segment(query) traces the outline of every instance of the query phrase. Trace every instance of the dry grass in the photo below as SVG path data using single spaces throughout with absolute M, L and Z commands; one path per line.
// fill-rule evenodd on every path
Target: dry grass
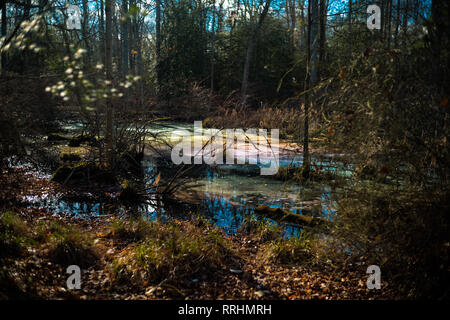
M 4 257 L 20 255 L 28 244 L 32 243 L 33 240 L 30 236 L 28 228 L 26 224 L 19 216 L 12 212 L 8 211 L 1 214 L 0 219 L 0 258 L 4 258 Z
M 83 268 L 85 268 L 93 265 L 97 262 L 99 258 L 93 246 L 93 241 L 89 234 L 82 232 L 78 227 L 65 224 L 58 221 L 47 221 L 37 226 L 37 237 L 40 241 L 45 243 L 46 250 L 48 258 L 53 262 L 63 266 L 78 265 Z
M 130 283 L 134 284 L 155 283 L 168 279 L 181 279 L 187 276 L 193 277 L 197 273 L 213 273 L 221 267 L 225 261 L 231 254 L 230 244 L 221 231 L 213 229 L 209 230 L 197 227 L 191 223 L 173 222 L 167 223 L 154 222 L 145 224 L 146 234 L 142 240 L 129 246 L 123 250 L 119 257 L 114 260 L 111 265 L 112 278 L 119 283 Z

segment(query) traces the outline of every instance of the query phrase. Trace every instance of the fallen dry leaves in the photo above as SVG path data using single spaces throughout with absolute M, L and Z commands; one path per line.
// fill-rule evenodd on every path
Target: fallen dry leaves
M 67 290 L 66 285 L 67 274 L 64 266 L 56 265 L 49 261 L 45 254 L 45 248 L 29 250 L 24 256 L 2 262 L 3 266 L 16 281 L 29 298 L 52 299 L 158 299 L 292 299 L 378 299 L 389 298 L 390 290 L 368 290 L 365 285 L 367 276 L 363 267 L 350 270 L 337 270 L 327 266 L 320 269 L 298 265 L 292 266 L 284 266 L 276 263 L 262 264 L 257 258 L 259 244 L 251 236 L 240 234 L 230 238 L 235 256 L 230 257 L 229 265 L 215 273 L 209 273 L 207 269 L 201 274 L 187 275 L 177 283 L 145 283 L 141 286 L 131 286 L 117 283 L 108 271 L 112 260 L 133 245 L 112 240 L 108 235 L 108 219 L 83 220 L 22 206 L 18 199 L 26 194 L 61 193 L 61 189 L 47 179 L 41 179 L 20 169 L 1 176 L 1 200 L 16 204 L 12 209 L 22 216 L 30 226 L 41 220 L 59 219 L 69 224 L 74 224 L 95 238 L 94 245 L 101 258 L 98 263 L 82 272 L 82 290 Z M 8 293 L 0 291 L 0 295 L 7 298 Z

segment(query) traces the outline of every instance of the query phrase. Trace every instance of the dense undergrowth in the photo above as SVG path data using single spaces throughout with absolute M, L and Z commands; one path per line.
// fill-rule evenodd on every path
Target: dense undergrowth
M 256 294 L 257 298 L 273 298 L 275 293 L 263 293 L 253 277 L 258 277 L 259 272 L 268 268 L 281 268 L 284 274 L 297 271 L 299 267 L 322 275 L 313 277 L 313 282 L 318 282 L 318 288 L 330 288 L 323 264 L 318 263 L 316 246 L 318 238 L 312 234 L 304 234 L 299 238 L 284 239 L 280 228 L 267 221 L 248 220 L 235 237 L 229 237 L 203 220 L 162 222 L 158 221 L 150 222 L 137 218 L 121 220 L 114 218 L 106 220 L 92 228 L 89 222 L 36 213 L 41 219 L 31 218 L 20 213 L 6 212 L 1 215 L 1 230 L 9 230 L 1 240 L 1 247 L 12 249 L 7 251 L 2 250 L 0 276 L 0 297 L 12 299 L 47 298 L 57 297 L 73 299 L 82 296 L 111 298 L 115 296 L 125 297 L 134 296 L 140 299 L 152 296 L 162 298 L 176 298 L 224 295 L 231 297 L 245 297 L 249 294 Z M 81 266 L 83 273 L 83 292 L 79 293 L 65 290 L 65 269 L 72 264 Z M 315 297 L 310 282 L 289 284 L 291 288 L 285 294 L 306 285 L 304 298 Z M 358 274 L 342 272 L 358 283 Z M 354 296 L 368 294 L 355 287 Z M 330 294 L 329 289 L 325 292 L 317 291 L 318 297 Z M 351 288 L 351 282 L 339 284 Z M 270 285 L 265 286 L 265 292 L 270 292 Z M 276 274 L 270 275 L 265 276 L 276 279 Z M 207 282 L 215 285 L 203 287 Z M 201 287 L 195 288 L 200 280 Z
M 200 273 L 206 275 L 213 274 L 219 268 L 223 268 L 226 259 L 230 259 L 233 254 L 229 242 L 219 230 L 202 230 L 191 224 L 173 223 L 146 223 L 140 222 L 136 227 L 136 231 L 142 239 L 128 247 L 112 263 L 113 280 L 119 281 L 127 281 L 133 283 L 151 283 L 156 284 L 163 281 L 182 279 L 186 277 L 195 277 Z M 129 229 L 115 228 L 113 235 L 120 237 L 130 233 Z

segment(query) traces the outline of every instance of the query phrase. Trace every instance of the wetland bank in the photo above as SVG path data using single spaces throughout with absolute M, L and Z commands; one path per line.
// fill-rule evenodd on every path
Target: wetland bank
M 356 163 L 350 163 L 345 154 L 322 154 L 318 150 L 312 153 L 313 175 L 306 181 L 296 173 L 302 168 L 303 158 L 295 141 L 279 139 L 279 174 L 271 176 L 262 176 L 258 164 L 223 164 L 173 165 L 167 155 L 174 143 L 169 139 L 174 130 L 193 130 L 193 126 L 185 123 L 161 121 L 152 123 L 145 131 L 144 142 L 152 147 L 143 148 L 139 166 L 113 177 L 93 164 L 89 164 L 91 138 L 75 145 L 70 141 L 83 135 L 83 126 L 78 123 L 60 124 L 59 140 L 55 141 L 54 134 L 40 137 L 48 153 L 57 155 L 54 167 L 40 167 L 11 158 L 9 168 L 2 171 L 3 201 L 11 209 L 2 215 L 2 229 L 8 236 L 2 239 L 5 250 L 4 267 L 13 263 L 11 256 L 18 255 L 19 271 L 44 267 L 53 280 L 41 275 L 37 283 L 24 279 L 25 273 L 13 281 L 4 270 L 5 288 L 20 297 L 37 297 L 89 299 L 96 298 L 118 299 L 179 298 L 199 299 L 236 298 L 259 299 L 391 298 L 398 294 L 383 277 L 383 290 L 369 290 L 366 286 L 368 262 L 362 252 L 367 252 L 365 240 L 358 239 L 355 232 L 361 235 L 361 227 L 372 227 L 364 219 L 375 219 L 364 214 L 364 197 L 369 195 L 386 210 L 385 193 L 402 191 L 402 184 L 384 175 L 367 178 Z M 74 292 L 64 289 L 64 266 L 73 264 L 82 266 L 85 281 L 82 290 Z M 377 232 L 374 240 L 380 251 L 383 247 Z M 393 219 L 395 227 L 401 222 Z
M 450 239 L 448 229 L 450 163 L 448 98 L 449 69 L 448 4 L 441 1 L 381 1 L 380 30 L 367 29 L 367 1 L 267 1 L 248 3 L 244 1 L 82 1 L 83 23 L 73 25 L 55 1 L 22 2 L 5 0 L 1 2 L 0 73 L 0 299 L 448 299 Z M 69 290 L 66 285 L 68 266 L 77 264 L 83 272 L 81 290 Z M 368 266 L 381 270 L 381 289 L 368 289 Z M 230 149 L 228 129 L 241 138 Z

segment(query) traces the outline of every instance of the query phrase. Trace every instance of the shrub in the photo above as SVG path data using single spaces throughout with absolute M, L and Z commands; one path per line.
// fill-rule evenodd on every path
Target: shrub
M 106 184 L 112 184 L 117 182 L 113 173 L 95 164 L 83 162 L 78 164 L 72 165 L 62 165 L 53 173 L 52 180 L 57 182 L 64 183 L 70 181 L 79 181 L 96 182 Z
M 85 135 L 80 135 L 70 139 L 68 145 L 70 147 L 80 147 L 81 144 L 84 143 L 95 141 L 95 138 Z
M 67 162 L 77 162 L 81 160 L 81 158 L 80 154 L 76 153 L 62 153 L 60 157 L 61 160 Z
M 47 140 L 50 141 L 65 141 L 69 140 L 68 138 L 58 133 L 50 133 L 49 135 L 48 133 Z
M 19 216 L 12 212 L 8 211 L 3 213 L 0 218 L 0 257 L 12 256 L 21 254 L 25 246 L 32 243 L 32 240 L 28 233 L 28 229 L 25 223 Z
M 122 252 L 121 256 L 112 263 L 113 278 L 122 281 L 131 282 L 135 284 L 150 283 L 158 283 L 162 280 L 167 279 L 185 278 L 187 276 L 192 276 L 198 272 L 215 272 L 224 262 L 231 252 L 230 245 L 221 231 L 201 229 L 189 223 L 173 222 L 165 224 L 158 222 L 148 223 L 151 231 L 147 237 L 140 242 L 130 246 Z
M 114 219 L 108 228 L 109 231 L 108 234 L 109 237 L 117 240 L 128 242 L 134 242 L 143 240 L 147 236 L 151 234 L 155 231 L 151 224 L 141 219 L 134 219 L 126 220 Z
M 119 194 L 119 198 L 123 203 L 128 204 L 136 204 L 142 201 L 143 196 L 140 192 L 138 185 L 128 180 L 124 180 L 121 185 L 121 190 Z
M 338 201 L 339 206 L 337 220 L 331 234 L 338 241 L 334 242 L 342 252 L 346 252 L 347 259 L 346 263 L 362 263 L 379 265 L 387 280 L 393 281 L 400 297 L 443 297 L 447 288 L 441 283 L 448 283 L 449 254 L 449 245 L 450 241 L 448 232 L 450 205 L 448 193 L 437 191 L 433 194 L 414 189 L 393 190 L 390 186 L 371 184 L 367 186 L 356 186 L 355 191 Z
M 48 257 L 52 261 L 58 264 L 65 266 L 74 264 L 84 268 L 88 267 L 96 263 L 98 256 L 92 247 L 92 243 L 90 238 L 74 227 L 66 225 L 55 221 L 50 221 L 52 222 L 41 224 L 39 228 L 40 237 L 47 241 L 49 245 Z
M 262 243 L 274 240 L 280 238 L 282 233 L 282 229 L 279 225 L 270 223 L 269 221 L 264 219 L 258 220 L 252 217 L 253 218 L 246 218 L 242 224 L 240 228 L 241 232 L 248 234 L 254 237 L 257 241 Z
M 286 265 L 301 264 L 312 264 L 314 256 L 312 249 L 312 238 L 308 235 L 302 232 L 299 237 L 294 237 L 287 239 L 278 238 L 278 239 L 270 242 L 261 248 L 258 254 L 262 262 L 267 263 L 278 263 Z

